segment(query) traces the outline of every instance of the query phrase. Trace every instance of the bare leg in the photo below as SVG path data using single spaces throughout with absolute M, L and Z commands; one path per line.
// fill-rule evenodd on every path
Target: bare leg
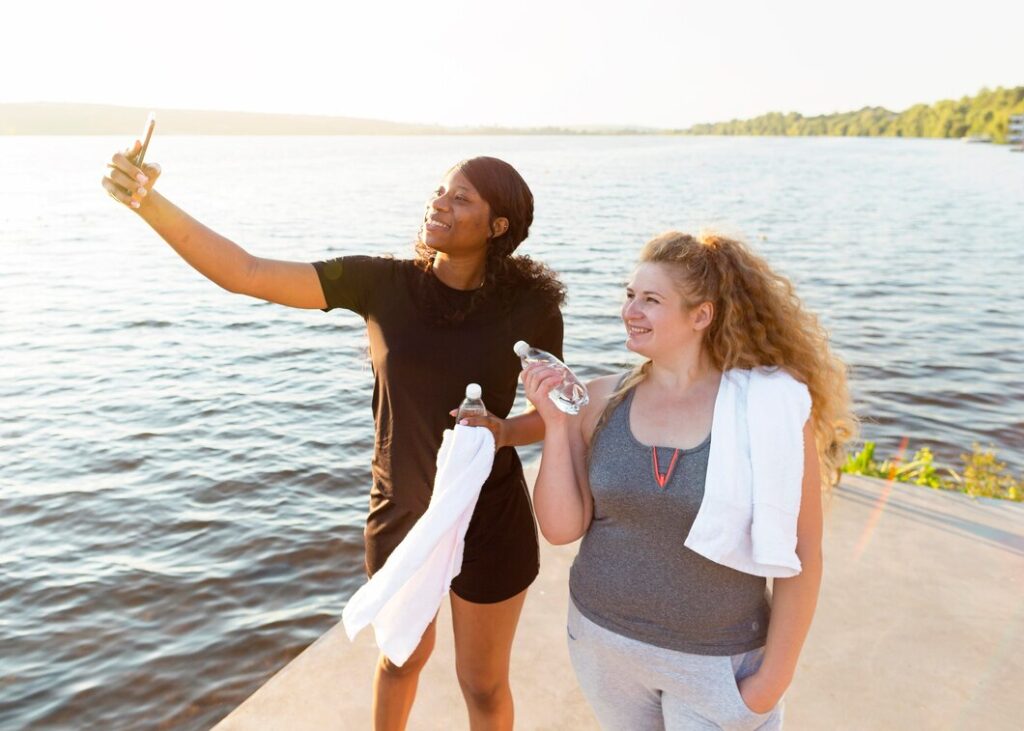
M 420 673 L 430 656 L 435 644 L 436 620 L 426 628 L 420 643 L 406 662 L 400 667 L 395 665 L 382 654 L 379 658 L 375 673 L 373 688 L 373 714 L 375 731 L 404 731 L 416 693 Z
M 450 592 L 454 632 L 457 676 L 467 704 L 472 731 L 510 731 L 513 727 L 513 701 L 509 684 L 509 671 L 512 642 L 526 595 L 526 590 L 502 603 L 480 604 L 469 602 Z

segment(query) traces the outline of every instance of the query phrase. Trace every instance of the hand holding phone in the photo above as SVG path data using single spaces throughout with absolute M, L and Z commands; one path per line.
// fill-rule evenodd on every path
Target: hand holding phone
M 141 169 L 143 164 L 146 152 L 155 127 L 155 112 L 150 112 L 148 116 L 144 132 L 141 149 L 136 156 L 132 160 L 136 167 Z
M 136 210 L 140 209 L 144 200 L 161 173 L 158 165 L 152 164 L 143 169 L 145 156 L 155 125 L 155 114 L 151 112 L 148 116 L 142 142 L 137 139 L 129 149 L 115 153 L 107 165 L 107 172 L 102 181 L 102 186 L 112 198 Z

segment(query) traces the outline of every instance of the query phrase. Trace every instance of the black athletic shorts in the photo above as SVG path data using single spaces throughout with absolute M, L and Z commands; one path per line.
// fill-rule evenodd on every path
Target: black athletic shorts
M 495 603 L 511 598 L 526 589 L 535 579 L 539 570 L 539 549 L 536 523 L 526 484 L 521 472 L 517 470 L 499 484 L 487 484 L 480 495 L 467 531 L 461 572 L 454 578 L 451 588 L 462 599 L 476 603 Z M 371 493 L 370 508 L 364 532 L 367 574 L 371 576 L 384 565 L 386 560 L 424 512 L 425 507 L 409 507 L 377 493 Z

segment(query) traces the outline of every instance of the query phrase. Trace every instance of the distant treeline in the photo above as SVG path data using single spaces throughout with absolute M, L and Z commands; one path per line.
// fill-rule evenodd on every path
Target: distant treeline
M 805 136 L 872 136 L 941 138 L 986 137 L 995 142 L 1007 142 L 1008 117 L 1013 114 L 1024 114 L 1024 86 L 1007 89 L 1000 87 L 994 90 L 984 89 L 975 96 L 954 100 L 943 100 L 931 105 L 917 104 L 902 112 L 896 113 L 881 107 L 866 107 L 858 111 L 806 117 L 798 113 L 769 113 L 752 119 L 696 125 L 680 133 L 685 134 Z
M 526 128 L 490 127 L 445 127 L 440 125 L 393 122 L 382 120 L 330 116 L 171 109 L 156 109 L 159 134 L 208 135 L 523 135 L 622 134 L 642 133 L 646 130 L 601 126 Z M 40 102 L 36 103 L 0 103 L 0 135 L 137 135 L 150 109 L 106 105 Z

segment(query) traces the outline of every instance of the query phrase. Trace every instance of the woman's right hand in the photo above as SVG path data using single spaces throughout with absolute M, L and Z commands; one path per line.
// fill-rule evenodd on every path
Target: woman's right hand
M 547 426 L 568 422 L 569 415 L 558 408 L 549 397 L 550 391 L 561 383 L 563 378 L 563 373 L 560 369 L 537 363 L 528 365 L 522 372 L 521 376 L 526 396 Z
M 144 163 L 140 170 L 131 159 L 141 150 L 141 142 L 137 139 L 132 147 L 114 154 L 107 166 L 107 173 L 102 180 L 102 186 L 112 198 L 136 211 L 140 210 L 162 170 L 158 164 Z

